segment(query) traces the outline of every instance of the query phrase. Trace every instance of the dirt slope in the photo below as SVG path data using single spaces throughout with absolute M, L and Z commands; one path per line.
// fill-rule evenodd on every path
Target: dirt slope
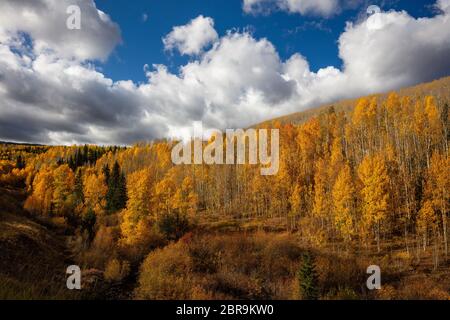
M 39 222 L 30 217 L 21 207 L 25 196 L 23 191 L 0 186 L 0 299 L 64 299 L 74 297 L 74 293 L 66 289 L 66 278 L 65 271 L 70 262 L 65 246 L 65 238 L 57 229 Z

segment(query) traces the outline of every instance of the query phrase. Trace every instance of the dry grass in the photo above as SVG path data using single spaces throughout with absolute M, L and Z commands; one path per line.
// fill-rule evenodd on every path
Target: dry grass
M 301 241 L 297 236 L 289 234 L 257 232 L 253 234 L 234 233 L 215 235 L 188 235 L 178 242 L 152 252 L 142 264 L 135 297 L 139 299 L 298 299 L 298 286 L 296 274 L 301 262 L 301 257 L 304 252 L 312 249 L 301 245 Z M 448 299 L 450 283 L 441 279 L 450 278 L 450 270 L 444 266 L 439 270 L 429 274 L 419 273 L 410 256 L 402 251 L 397 251 L 372 255 L 360 253 L 356 254 L 354 249 L 344 252 L 324 248 L 314 251 L 316 269 L 319 277 L 319 290 L 323 299 Z M 382 271 L 382 291 L 369 291 L 366 286 L 367 275 L 366 268 L 373 264 L 379 265 Z
M 63 245 L 58 242 L 59 237 L 43 226 L 27 218 L 2 212 L 0 216 L 0 250 L 1 254 L 0 265 L 0 299 L 68 299 L 77 298 L 78 296 L 66 288 L 65 272 L 66 266 Z

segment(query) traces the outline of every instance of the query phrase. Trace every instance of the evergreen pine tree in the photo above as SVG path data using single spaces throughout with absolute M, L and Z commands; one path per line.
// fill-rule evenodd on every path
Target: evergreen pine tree
M 118 193 L 119 193 L 118 197 L 119 201 L 118 200 L 119 208 L 121 209 L 125 208 L 128 199 L 127 194 L 127 186 L 125 174 L 122 172 L 120 176 L 119 187 Z
M 18 155 L 16 159 L 16 168 L 20 169 L 24 169 L 25 167 L 25 161 L 22 157 L 21 155 Z
M 81 169 L 78 169 L 76 173 L 75 180 L 75 189 L 74 189 L 76 205 L 82 204 L 84 202 L 84 198 L 83 185 L 82 173 Z
M 81 153 L 80 149 L 77 149 L 75 155 L 74 165 L 75 167 L 79 167 L 82 166 L 84 161 L 83 158 L 82 151 Z
M 102 169 L 102 172 L 105 178 L 105 182 L 109 187 L 110 177 L 110 172 L 109 165 L 107 164 L 105 164 Z
M 95 233 L 96 216 L 94 210 L 91 208 L 89 208 L 82 218 L 82 229 L 88 231 L 89 241 L 91 241 L 94 239 Z
M 88 145 L 84 145 L 82 154 L 83 164 L 87 164 L 89 159 L 88 160 L 89 149 Z
M 72 156 L 71 155 L 67 161 L 68 166 L 74 171 L 76 170 L 76 164 Z
M 110 212 L 115 212 L 124 208 L 125 208 L 127 199 L 126 190 L 126 180 L 124 175 L 121 171 L 120 167 L 117 161 L 116 161 L 109 176 L 108 181 L 108 192 L 106 196 L 107 206 L 107 210 Z
M 315 268 L 313 255 L 309 252 L 304 254 L 302 264 L 299 270 L 297 275 L 299 283 L 299 288 L 300 298 L 306 300 L 316 300 L 319 298 L 318 281 L 318 277 Z

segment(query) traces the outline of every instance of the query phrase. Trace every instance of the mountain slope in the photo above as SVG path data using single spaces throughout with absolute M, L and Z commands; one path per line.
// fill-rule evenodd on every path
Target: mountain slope
M 349 99 L 339 101 L 335 103 L 326 104 L 304 111 L 298 112 L 277 118 L 266 121 L 256 125 L 255 127 L 265 127 L 269 126 L 275 122 L 279 122 L 282 124 L 299 124 L 320 113 L 332 106 L 334 107 L 336 111 L 341 111 L 348 112 L 352 110 L 359 98 Z M 439 101 L 450 101 L 450 77 L 446 77 L 434 81 L 413 86 L 397 90 L 393 90 L 401 96 L 409 96 L 413 98 L 418 97 L 422 97 L 426 95 L 432 95 Z M 381 100 L 384 100 L 388 96 L 390 92 L 371 95 L 377 97 Z
M 49 225 L 45 225 L 29 217 L 22 207 L 22 202 L 25 196 L 25 192 L 21 190 L 0 186 L 0 299 L 63 299 L 72 297 L 72 293 L 66 288 L 65 271 L 70 262 L 66 260 L 65 238 Z

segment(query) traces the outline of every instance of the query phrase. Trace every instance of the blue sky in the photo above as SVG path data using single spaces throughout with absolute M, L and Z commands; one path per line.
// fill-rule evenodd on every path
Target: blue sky
M 434 0 L 360 1 L 358 5 L 330 18 L 325 18 L 314 16 L 289 13 L 280 11 L 265 15 L 246 14 L 242 9 L 242 0 L 132 0 L 97 0 L 96 4 L 98 8 L 111 16 L 112 20 L 119 24 L 122 34 L 123 45 L 118 46 L 105 64 L 98 64 L 102 69 L 103 73 L 115 80 L 128 79 L 139 82 L 147 80 L 143 71 L 143 65 L 163 64 L 176 74 L 180 65 L 184 65 L 190 58 L 181 56 L 177 52 L 171 53 L 164 51 L 164 46 L 161 39 L 171 31 L 174 26 L 184 25 L 199 15 L 213 18 L 215 22 L 215 28 L 221 37 L 228 31 L 235 28 L 241 30 L 248 29 L 252 31 L 255 38 L 267 38 L 276 48 L 281 58 L 285 60 L 297 52 L 306 57 L 309 62 L 312 72 L 327 66 L 341 67 L 342 62 L 339 58 L 337 42 L 340 35 L 344 30 L 347 21 L 355 21 L 366 12 L 366 8 L 370 5 L 377 5 L 384 11 L 394 10 L 398 11 L 404 10 L 414 17 L 427 17 L 435 15 Z M 143 14 L 148 15 L 148 21 L 143 21 Z

